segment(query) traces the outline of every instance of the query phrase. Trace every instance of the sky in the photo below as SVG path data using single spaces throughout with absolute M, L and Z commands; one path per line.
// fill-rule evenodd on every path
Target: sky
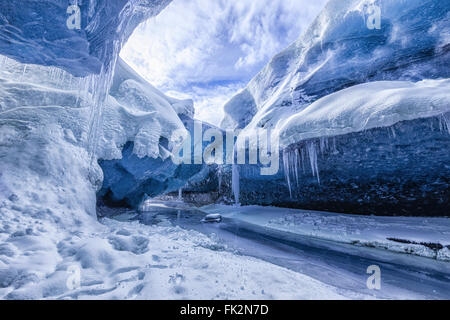
M 168 95 L 177 98 L 190 98 L 195 101 L 196 118 L 218 125 L 223 117 L 223 105 L 247 85 L 250 80 L 269 62 L 271 58 L 299 38 L 324 6 L 327 0 L 174 0 L 171 4 L 157 16 L 141 24 L 135 31 L 121 52 L 121 57 L 148 81 Z

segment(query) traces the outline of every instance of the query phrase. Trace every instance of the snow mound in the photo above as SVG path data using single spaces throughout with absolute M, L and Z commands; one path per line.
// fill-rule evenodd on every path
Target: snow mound
M 303 110 L 280 121 L 276 134 L 279 134 L 282 147 L 286 147 L 296 142 L 319 137 L 329 137 L 381 127 L 389 127 L 399 122 L 421 118 L 427 118 L 442 115 L 446 125 L 449 130 L 450 118 L 447 114 L 450 110 L 450 79 L 443 80 L 424 80 L 416 83 L 401 81 L 389 81 L 375 82 L 358 85 L 329 95 L 316 101 Z M 252 125 L 249 125 L 248 130 L 253 130 Z M 252 124 L 256 123 L 258 119 L 255 119 Z

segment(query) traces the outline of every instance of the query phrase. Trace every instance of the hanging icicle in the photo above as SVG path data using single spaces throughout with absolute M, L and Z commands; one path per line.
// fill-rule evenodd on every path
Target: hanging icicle
M 217 171 L 218 188 L 218 192 L 219 196 L 222 194 L 222 167 L 223 166 L 219 165 Z
M 233 164 L 232 167 L 232 192 L 234 197 L 235 203 L 235 205 L 239 206 L 240 204 L 240 198 L 239 200 L 240 194 L 240 184 L 239 169 L 237 164 Z
M 316 145 L 314 142 L 310 142 L 308 145 L 308 151 L 310 162 L 312 172 L 313 176 L 317 178 L 318 183 L 320 184 L 320 179 L 318 165 L 318 159 L 317 154 Z
M 292 199 L 292 188 L 290 178 L 289 159 L 289 152 L 285 150 L 283 152 L 283 164 L 285 176 L 287 183 L 289 191 L 290 196 Z
M 307 174 L 307 170 L 305 164 L 308 160 L 312 176 L 316 178 L 319 185 L 321 183 L 320 178 L 320 174 L 318 164 L 318 154 L 324 154 L 331 149 L 336 150 L 335 140 L 333 140 L 333 146 L 330 146 L 328 142 L 328 138 L 323 138 L 317 142 L 313 141 L 304 143 L 298 147 L 291 150 L 283 150 L 283 166 L 285 177 L 291 198 L 295 195 L 299 194 L 301 190 L 301 185 L 300 174 Z
M 450 113 L 443 113 L 439 118 L 439 128 L 441 132 L 445 132 L 446 130 L 450 135 Z

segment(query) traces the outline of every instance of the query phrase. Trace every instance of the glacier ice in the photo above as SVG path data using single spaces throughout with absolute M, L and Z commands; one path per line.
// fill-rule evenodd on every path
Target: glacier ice
M 450 42 L 450 3 L 439 1 L 399 1 L 331 0 L 314 22 L 301 38 L 276 56 L 249 84 L 243 91 L 235 96 L 224 106 L 225 116 L 221 124 L 224 129 L 242 128 L 241 136 L 255 136 L 260 128 L 272 131 L 272 140 L 279 137 L 282 171 L 269 180 L 257 174 L 251 166 L 240 167 L 240 200 L 242 204 L 276 205 L 356 213 L 441 215 L 448 210 L 448 171 L 446 150 L 448 146 L 448 115 L 450 111 Z M 367 7 L 373 4 L 381 7 L 381 29 L 367 28 Z M 259 188 L 260 183 L 265 183 L 267 190 Z M 423 163 L 416 162 L 419 157 Z
M 167 192 L 172 192 L 184 187 L 188 182 L 199 181 L 205 176 L 195 176 L 202 172 L 211 173 L 214 169 L 201 165 L 180 167 L 172 162 L 170 144 L 172 133 L 178 131 L 186 131 L 193 126 L 193 100 L 178 100 L 166 96 L 148 83 L 129 67 L 123 60 L 119 59 L 110 92 L 110 99 L 112 104 L 118 104 L 115 108 L 107 107 L 104 111 L 103 137 L 98 151 L 98 155 L 105 177 L 99 196 L 110 204 L 126 204 L 136 207 L 145 195 L 154 196 Z
M 275 134 L 280 134 L 281 147 L 286 147 L 296 142 L 312 138 L 336 136 L 352 132 L 357 132 L 379 127 L 389 127 L 401 121 L 440 116 L 445 119 L 445 114 L 450 112 L 450 79 L 441 80 L 425 80 L 414 83 L 406 81 L 388 81 L 372 82 L 354 86 L 326 96 L 316 101 L 301 111 L 294 113 L 278 122 Z
M 380 30 L 367 28 L 365 8 L 373 2 L 364 0 L 331 0 L 302 37 L 285 50 L 274 57 L 270 63 L 250 82 L 248 86 L 225 105 L 225 117 L 222 122 L 222 128 L 243 128 L 252 121 L 255 127 L 270 127 L 292 114 L 302 110 L 315 100 L 342 89 L 366 82 L 389 80 L 419 81 L 425 79 L 450 78 L 450 47 L 448 34 L 450 33 L 450 5 L 449 1 L 423 0 L 400 1 L 394 0 L 381 0 L 376 2 L 382 9 Z
M 224 298 L 250 297 L 257 288 L 264 287 L 267 293 L 277 296 L 278 285 L 266 287 L 253 270 L 263 270 L 266 275 L 272 272 L 282 281 L 283 287 L 304 285 L 315 289 L 303 295 L 310 297 L 320 292 L 331 297 L 340 297 L 334 290 L 307 277 L 257 261 L 225 252 L 216 252 L 207 248 L 217 246 L 212 240 L 195 232 L 169 227 L 149 227 L 133 223 L 123 223 L 107 220 L 98 223 L 96 213 L 96 191 L 102 187 L 103 172 L 96 162 L 92 163 L 88 150 L 89 115 L 92 103 L 92 94 L 83 92 L 84 82 L 66 72 L 50 67 L 31 65 L 24 66 L 10 59 L 0 59 L 3 63 L 0 73 L 0 271 L 0 298 L 13 299 L 39 299 L 114 298 L 174 298 L 173 285 L 168 282 L 175 268 L 161 269 L 162 274 L 154 275 L 154 268 L 148 264 L 159 256 L 168 265 L 177 265 L 176 272 L 195 278 L 204 272 L 204 266 L 192 265 L 192 261 L 206 261 L 210 270 L 225 279 L 233 278 L 243 265 L 247 265 L 246 272 L 254 285 L 247 286 L 245 290 L 230 289 L 224 292 Z M 136 162 L 124 162 L 136 172 L 153 169 L 155 176 L 172 174 L 165 166 L 168 155 L 166 136 L 170 130 L 183 129 L 192 125 L 192 101 L 179 101 L 167 97 L 131 73 L 120 60 L 110 94 L 105 103 L 101 133 L 95 158 L 119 160 L 127 150 Z M 172 187 L 180 188 L 194 173 L 201 184 L 210 175 L 208 166 L 178 169 L 178 181 L 172 182 Z M 195 291 L 186 290 L 186 297 L 211 299 L 218 293 L 195 283 Z M 68 288 L 67 283 L 69 271 L 75 268 L 81 271 L 80 287 Z M 185 247 L 189 250 L 175 257 L 167 254 L 168 248 Z M 150 279 L 158 282 L 156 290 L 144 284 Z M 218 186 L 216 181 L 210 181 L 205 190 Z M 130 274 L 136 281 L 123 282 Z M 225 261 L 229 268 L 222 268 Z M 145 133 L 150 136 L 141 139 Z
M 169 4 L 171 0 L 120 0 L 116 1 L 100 0 L 28 0 L 20 1 L 20 5 L 13 1 L 3 1 L 0 7 L 0 54 L 14 59 L 22 63 L 57 67 L 79 77 L 84 77 L 94 74 L 100 74 L 102 69 L 106 69 L 116 59 L 121 47 L 139 23 L 157 14 Z M 66 12 L 69 5 L 74 4 L 80 6 L 81 20 L 81 30 L 72 30 L 66 27 L 66 21 L 69 16 Z
M 158 14 L 171 0 L 113 1 L 98 0 L 80 1 L 42 0 L 27 0 L 19 6 L 10 1 L 3 3 L 0 7 L 0 54 L 4 55 L 26 64 L 34 64 L 57 67 L 60 74 L 62 69 L 75 76 L 84 77 L 81 81 L 85 94 L 91 94 L 93 102 L 90 109 L 87 146 L 91 161 L 95 161 L 103 119 L 103 111 L 115 69 L 115 65 L 121 48 L 132 32 L 139 23 L 150 17 Z M 80 31 L 67 26 L 69 6 L 77 6 L 81 15 L 81 26 Z M 23 73 L 27 72 L 25 67 Z
M 89 195 L 90 200 L 80 200 L 76 207 L 87 205 L 86 211 L 95 217 L 95 192 L 101 188 L 104 174 L 97 163 L 97 159 L 109 160 L 122 158 L 122 152 L 127 143 L 133 144 L 132 154 L 139 158 L 147 157 L 162 162 L 171 156 L 167 142 L 173 130 L 186 130 L 177 112 L 183 116 L 192 115 L 193 108 L 191 100 L 178 100 L 166 97 L 131 70 L 122 60 L 118 61 L 110 93 L 106 98 L 95 152 L 92 155 L 91 142 L 89 138 L 93 100 L 93 95 L 85 91 L 85 79 L 77 78 L 66 72 L 50 67 L 31 65 L 23 65 L 11 59 L 2 59 L 3 67 L 0 73 L 0 121 L 2 125 L 1 138 L 5 142 L 3 156 L 12 158 L 22 157 L 20 162 L 3 160 L 6 163 L 18 163 L 15 170 L 2 169 L 2 178 L 9 191 L 1 195 L 6 198 L 22 192 L 20 187 L 12 188 L 18 175 L 37 174 L 47 175 L 58 166 L 52 166 L 52 161 L 40 153 L 38 147 L 22 150 L 25 143 L 19 141 L 38 133 L 42 135 L 35 143 L 42 148 L 47 144 L 55 143 L 68 144 L 67 149 L 76 148 L 83 151 L 61 152 L 61 158 L 67 157 L 66 162 L 75 162 L 64 170 L 67 176 L 81 172 L 73 182 L 86 178 L 86 183 L 92 185 L 81 187 L 86 191 L 73 196 L 73 200 Z M 71 184 L 54 173 L 55 185 Z M 26 83 L 23 77 L 23 69 L 26 74 Z M 56 142 L 60 135 L 63 142 Z M 12 171 L 19 170 L 15 177 Z M 16 150 L 9 156 L 10 150 Z
M 430 124 L 430 132 L 435 131 L 435 148 L 428 149 L 424 141 L 414 133 L 406 140 L 406 144 L 418 148 L 409 157 L 414 158 L 418 150 L 423 150 L 423 161 L 431 163 L 437 160 L 441 161 L 434 170 L 440 170 L 441 182 L 434 184 L 431 179 L 424 183 L 439 185 L 434 201 L 441 202 L 449 197 L 445 190 L 447 170 L 445 166 L 446 156 L 433 149 L 438 148 L 447 148 L 444 141 L 449 139 L 447 125 L 450 108 L 450 83 L 448 79 L 442 80 L 425 80 L 415 83 L 407 81 L 378 81 L 354 86 L 334 93 L 317 100 L 302 110 L 291 114 L 285 111 L 284 118 L 280 119 L 272 129 L 272 135 L 280 138 L 280 146 L 283 151 L 282 156 L 285 190 L 289 192 L 289 197 L 277 195 L 272 196 L 277 203 L 304 208 L 308 189 L 309 179 L 305 180 L 305 164 L 310 167 L 306 174 L 316 178 L 316 183 L 321 187 L 313 191 L 322 194 L 326 200 L 325 192 L 330 185 L 321 184 L 321 170 L 331 168 L 334 155 L 339 153 L 336 147 L 336 141 L 345 141 L 353 133 L 361 133 L 361 144 L 367 144 L 367 149 L 371 151 L 375 149 L 370 143 L 375 143 L 376 148 L 381 142 L 363 135 L 384 127 L 387 131 L 386 145 L 406 138 L 397 128 L 398 123 L 403 128 L 414 123 L 421 124 L 420 118 L 435 124 Z M 264 192 L 250 184 L 248 193 L 257 192 L 246 203 L 270 204 L 270 195 L 262 196 Z M 240 134 L 250 136 L 258 131 L 257 122 L 252 121 Z M 373 184 L 384 184 L 381 167 L 379 174 L 373 176 Z M 392 151 L 379 160 L 395 158 L 402 155 Z M 361 162 L 356 158 L 343 162 L 337 172 L 348 166 L 352 161 Z M 343 207 L 321 207 L 322 209 L 348 211 L 347 205 Z M 404 184 L 409 178 L 407 174 L 396 178 Z M 421 178 L 417 177 L 407 183 L 418 183 Z M 413 202 L 425 196 L 411 196 Z M 256 181 L 262 180 L 257 174 L 252 178 Z M 335 177 L 344 183 L 346 177 Z M 408 213 L 416 210 L 408 205 Z M 429 208 L 430 211 L 440 211 L 436 208 Z M 328 196 L 333 199 L 331 192 L 335 192 L 333 188 Z M 428 161 L 427 157 L 439 157 Z M 392 199 L 403 195 L 391 195 Z M 245 183 L 240 189 L 245 192 Z M 398 164 L 392 163 L 393 167 L 398 168 Z M 397 161 L 408 163 L 407 159 Z M 417 210 L 422 211 L 422 207 L 418 205 Z M 355 176 L 359 174 L 355 166 Z M 410 168 L 413 173 L 418 168 Z M 397 193 L 406 193 L 406 189 Z M 380 155 L 373 155 L 375 160 Z M 327 184 L 336 183 L 328 180 Z M 257 200 L 261 196 L 265 200 Z M 367 158 L 367 163 L 373 159 Z M 299 191 L 300 199 L 296 196 Z M 366 166 L 361 163 L 357 166 Z M 330 159 L 325 159 L 325 155 Z
M 449 199 L 450 104 L 449 99 L 449 3 L 445 1 L 409 0 L 379 0 L 383 10 L 381 30 L 370 30 L 364 27 L 365 0 L 332 0 L 303 37 L 275 58 L 250 84 L 246 89 L 227 104 L 223 127 L 245 127 L 243 134 L 257 132 L 258 128 L 270 129 L 274 135 L 280 135 L 282 170 L 272 176 L 262 176 L 258 165 L 175 165 L 170 159 L 170 134 L 178 129 L 192 133 L 194 129 L 192 100 L 174 100 L 154 88 L 118 58 L 121 45 L 140 21 L 159 12 L 169 0 L 75 1 L 82 7 L 84 30 L 75 32 L 64 27 L 67 1 L 49 0 L 26 0 L 19 6 L 7 1 L 0 6 L 0 56 L 0 296 L 8 299 L 83 298 L 98 294 L 103 298 L 171 298 L 180 291 L 188 298 L 214 298 L 218 292 L 201 284 L 189 290 L 173 286 L 169 279 L 180 278 L 178 271 L 193 279 L 205 276 L 203 260 L 213 272 L 206 273 L 206 283 L 212 282 L 211 273 L 226 282 L 242 269 L 250 284 L 240 291 L 228 286 L 222 298 L 256 297 L 253 292 L 263 286 L 272 297 L 290 297 L 297 287 L 313 288 L 298 297 L 342 297 L 332 289 L 302 275 L 230 253 L 211 251 L 218 244 L 194 232 L 168 227 L 146 227 L 133 222 L 121 223 L 107 219 L 97 224 L 96 199 L 137 207 L 145 197 L 174 192 L 186 200 L 198 192 L 211 194 L 218 191 L 219 199 L 238 204 L 277 205 L 353 213 L 387 215 L 447 215 Z M 74 267 L 83 269 L 81 288 L 72 290 L 66 286 L 67 271 Z M 158 265 L 158 277 L 148 261 L 159 261 L 161 255 L 168 266 Z M 268 288 L 260 276 L 261 272 L 277 279 Z M 299 224 L 308 223 L 309 216 L 302 215 Z M 192 148 L 204 148 L 198 142 Z M 36 15 L 44 18 L 35 22 Z
M 445 216 L 448 209 L 450 178 L 448 149 L 450 145 L 450 136 L 447 130 L 442 128 L 443 114 L 432 117 L 401 121 L 389 127 L 379 127 L 335 136 L 306 139 L 290 145 L 280 154 L 282 163 L 280 172 L 273 176 L 261 176 L 258 169 L 248 165 L 240 166 L 240 205 L 250 205 L 255 204 L 285 206 L 305 209 L 364 214 L 395 215 Z

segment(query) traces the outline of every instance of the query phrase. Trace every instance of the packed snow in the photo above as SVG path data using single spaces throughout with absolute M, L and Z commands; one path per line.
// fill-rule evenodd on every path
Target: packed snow
M 1 208 L 0 257 L 0 297 L 6 299 L 209 299 L 345 299 L 335 289 L 309 277 L 256 259 L 234 254 L 213 239 L 192 231 L 187 231 L 177 227 L 146 226 L 136 222 L 121 222 L 105 219 L 99 223 L 91 221 L 90 226 L 75 224 L 70 228 L 53 221 L 49 214 L 38 217 L 28 214 L 19 214 L 7 204 Z M 80 277 L 71 283 L 74 270 Z

